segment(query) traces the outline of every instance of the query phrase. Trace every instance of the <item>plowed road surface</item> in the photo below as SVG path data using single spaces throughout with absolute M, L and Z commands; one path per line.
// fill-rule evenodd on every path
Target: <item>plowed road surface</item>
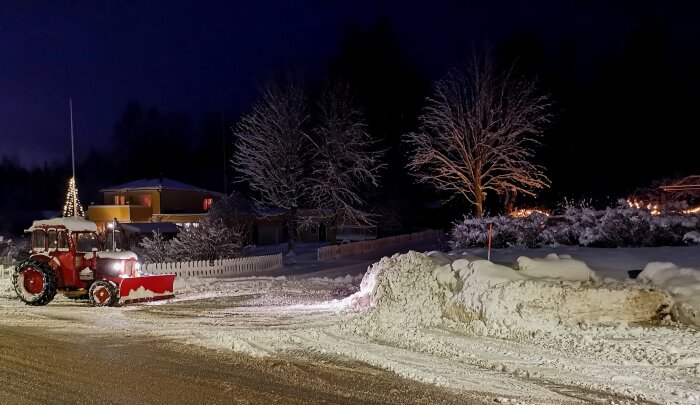
M 404 380 L 389 372 L 357 363 L 343 363 L 336 360 L 317 358 L 305 360 L 280 358 L 260 359 L 228 352 L 222 352 L 141 337 L 105 335 L 63 334 L 36 329 L 1 327 L 0 332 L 0 404 L 65 404 L 69 403 L 132 404 L 250 404 L 273 403 L 293 404 L 324 403 L 354 404 L 363 403 L 420 403 L 424 404 L 487 403 L 487 398 L 479 399 L 474 395 Z

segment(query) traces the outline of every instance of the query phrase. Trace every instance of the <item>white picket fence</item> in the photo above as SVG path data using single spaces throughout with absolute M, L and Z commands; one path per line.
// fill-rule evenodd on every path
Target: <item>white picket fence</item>
M 339 245 L 326 246 L 318 249 L 318 261 L 331 260 L 335 260 L 358 255 L 382 249 L 388 247 L 403 244 L 414 241 L 436 239 L 442 236 L 443 232 L 439 230 L 428 230 L 419 232 L 399 235 L 377 239 L 360 241 Z
M 14 270 L 14 265 L 6 265 L 0 264 L 0 279 L 8 278 L 11 277 L 12 273 Z
M 229 259 L 209 261 L 176 262 L 172 263 L 150 263 L 143 266 L 144 272 L 152 274 L 162 274 L 167 273 L 174 274 L 178 277 L 222 277 L 233 276 L 242 273 L 252 273 L 273 270 L 283 267 L 282 253 L 278 254 L 265 256 L 255 256 L 233 259 Z

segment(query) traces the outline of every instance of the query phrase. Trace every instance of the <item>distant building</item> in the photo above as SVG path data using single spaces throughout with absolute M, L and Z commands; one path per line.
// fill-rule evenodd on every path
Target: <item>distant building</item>
M 251 242 L 257 245 L 267 245 L 284 243 L 288 241 L 288 230 L 286 224 L 288 210 L 278 208 L 276 209 L 267 209 L 262 212 L 249 211 L 241 214 L 251 226 L 251 231 L 250 238 Z M 305 209 L 301 208 L 298 212 L 300 220 L 304 219 L 306 226 L 301 227 L 296 238 L 302 242 L 332 242 L 336 240 L 336 226 L 316 210 Z
M 88 206 L 88 219 L 96 223 L 100 231 L 104 231 L 106 225 L 115 219 L 121 223 L 170 223 L 183 226 L 189 226 L 198 223 L 207 213 L 213 202 L 225 196 L 221 193 L 207 190 L 191 185 L 167 178 L 155 178 L 138 180 L 100 190 L 102 197 L 103 204 Z

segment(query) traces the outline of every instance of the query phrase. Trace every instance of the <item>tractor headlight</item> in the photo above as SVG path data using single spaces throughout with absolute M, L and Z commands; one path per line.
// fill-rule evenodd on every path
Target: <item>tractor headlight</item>
M 121 272 L 122 268 L 123 268 L 123 264 L 120 262 L 116 262 L 118 263 L 114 263 L 113 268 L 115 270 L 119 272 Z

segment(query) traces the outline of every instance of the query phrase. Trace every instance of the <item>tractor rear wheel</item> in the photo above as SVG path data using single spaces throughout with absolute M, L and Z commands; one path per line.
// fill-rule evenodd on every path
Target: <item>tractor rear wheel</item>
M 105 280 L 97 280 L 89 287 L 89 300 L 93 306 L 112 306 L 116 304 L 118 300 L 117 291 L 113 283 Z
M 28 260 L 18 265 L 13 275 L 13 286 L 18 297 L 28 305 L 39 306 L 45 305 L 52 301 L 56 294 L 57 290 L 57 281 L 56 274 L 49 264 L 41 261 L 33 260 Z

